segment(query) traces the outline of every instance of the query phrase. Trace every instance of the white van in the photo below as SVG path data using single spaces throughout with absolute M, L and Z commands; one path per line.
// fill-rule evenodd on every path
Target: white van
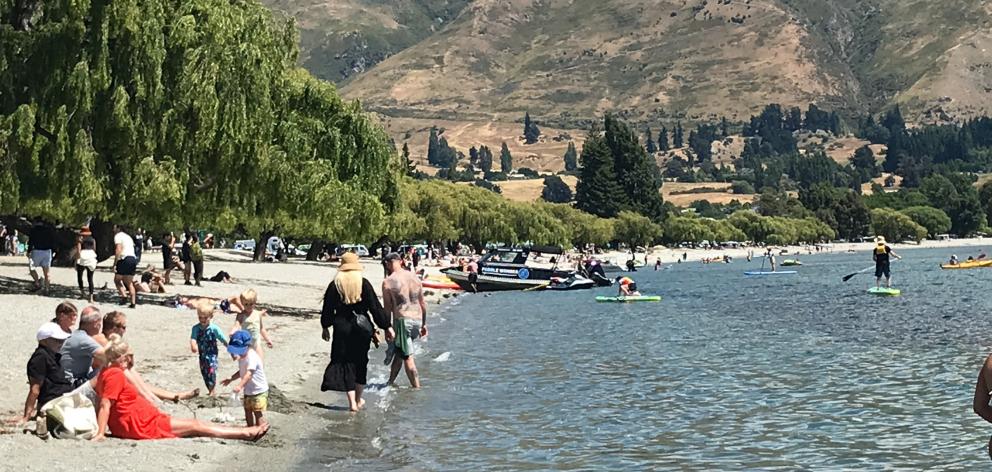
M 370 253 L 366 246 L 359 244 L 342 244 L 337 247 L 336 251 L 336 255 L 339 257 L 347 252 L 352 252 L 356 253 L 360 257 L 369 257 Z

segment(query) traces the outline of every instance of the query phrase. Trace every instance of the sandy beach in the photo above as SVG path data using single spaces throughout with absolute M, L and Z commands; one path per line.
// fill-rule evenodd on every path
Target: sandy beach
M 185 439 L 141 442 L 110 439 L 100 443 L 50 439 L 45 441 L 5 424 L 0 435 L 0 453 L 5 459 L 5 470 L 217 470 L 235 467 L 233 459 L 261 470 L 287 470 L 303 453 L 297 441 L 322 425 L 322 415 L 347 415 L 345 396 L 319 392 L 319 377 L 327 363 L 330 346 L 320 338 L 319 311 L 323 292 L 336 273 L 333 264 L 298 261 L 286 263 L 249 263 L 244 255 L 225 251 L 207 251 L 206 276 L 225 269 L 238 281 L 233 284 L 204 282 L 202 287 L 182 285 L 182 274 L 174 275 L 170 295 L 139 294 L 139 304 L 135 310 L 118 305 L 108 261 L 101 263 L 95 278 L 97 304 L 104 313 L 117 309 L 128 315 L 128 330 L 125 338 L 134 348 L 137 368 L 151 384 L 175 391 L 204 388 L 198 369 L 197 356 L 189 351 L 190 329 L 197 321 L 195 311 L 166 306 L 177 294 L 218 297 L 234 295 L 249 287 L 257 289 L 260 305 L 270 313 L 265 322 L 275 347 L 265 351 L 265 369 L 271 386 L 269 410 L 265 415 L 273 425 L 268 435 L 256 444 L 210 439 Z M 77 291 L 74 268 L 52 268 L 53 291 L 49 296 L 28 294 L 30 278 L 25 257 L 0 257 L 0 306 L 4 307 L 7 342 L 0 344 L 0 355 L 9 360 L 0 367 L 0 415 L 5 420 L 20 414 L 27 391 L 25 364 L 36 346 L 35 333 L 40 325 L 53 317 L 55 306 L 64 298 L 83 308 L 86 304 Z M 228 407 L 228 388 L 218 387 L 218 396 L 159 406 L 172 416 L 222 421 L 234 425 L 244 425 L 243 409 Z M 366 261 L 365 275 L 378 289 L 384 273 L 376 261 Z M 222 352 L 218 378 L 234 372 L 238 365 Z M 233 324 L 233 315 L 216 315 L 213 321 L 226 332 Z M 160 252 L 146 253 L 140 268 L 152 263 L 161 266 Z M 109 289 L 99 289 L 107 281 Z

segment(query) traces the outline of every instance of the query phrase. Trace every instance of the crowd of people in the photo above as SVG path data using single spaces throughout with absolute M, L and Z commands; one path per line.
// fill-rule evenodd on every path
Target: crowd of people
M 177 402 L 200 396 L 200 388 L 176 393 L 147 383 L 135 365 L 135 352 L 126 341 L 127 317 L 121 310 L 104 313 L 92 304 L 80 310 L 68 300 L 57 304 L 54 317 L 36 330 L 37 346 L 27 363 L 28 388 L 22 413 L 7 422 L 22 426 L 35 417 L 38 432 L 73 435 L 60 420 L 60 415 L 48 415 L 66 397 L 91 408 L 92 428 L 83 437 L 101 441 L 109 436 L 127 439 L 155 439 L 196 436 L 250 440 L 260 439 L 270 428 L 265 416 L 268 406 L 268 385 L 264 366 L 265 350 L 274 346 L 265 325 L 267 311 L 258 307 L 257 293 L 251 288 L 237 295 L 218 299 L 206 297 L 176 297 L 176 306 L 195 309 L 197 320 L 190 328 L 189 349 L 195 355 L 207 396 L 218 395 L 218 384 L 243 397 L 245 427 L 223 426 L 193 419 L 171 417 L 158 408 L 162 401 Z M 382 304 L 370 282 L 362 275 L 363 267 L 354 253 L 344 254 L 339 270 L 325 292 L 321 318 L 324 341 L 331 341 L 331 358 L 322 378 L 321 389 L 345 392 L 351 412 L 364 408 L 363 390 L 367 382 L 370 345 L 380 345 L 379 327 L 387 344 L 385 363 L 390 366 L 389 384 L 393 384 L 403 370 L 413 388 L 421 387 L 414 356 L 413 341 L 428 334 L 426 305 L 420 278 L 405 268 L 403 256 L 392 252 L 383 259 L 388 275 L 382 283 Z M 115 283 L 122 297 L 130 293 L 137 256 L 133 251 L 134 240 L 119 230 L 115 235 Z M 94 251 L 91 234 L 80 236 L 77 274 L 92 279 L 88 251 Z M 221 344 L 238 367 L 229 375 L 220 373 Z M 216 313 L 235 314 L 231 329 L 224 331 L 213 321 Z

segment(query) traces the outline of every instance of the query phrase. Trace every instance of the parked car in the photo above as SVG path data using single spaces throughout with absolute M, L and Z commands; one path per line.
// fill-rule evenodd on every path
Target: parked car
M 256 243 L 255 240 L 250 239 L 246 240 L 235 240 L 233 247 L 234 250 L 254 252 Z
M 309 251 L 311 247 L 311 244 L 300 244 L 290 251 L 297 256 L 306 256 Z M 292 245 L 289 246 L 292 248 Z
M 335 252 L 338 257 L 342 255 L 347 252 L 352 252 L 356 253 L 360 257 L 369 257 L 370 253 L 366 246 L 359 244 L 343 244 L 338 246 Z

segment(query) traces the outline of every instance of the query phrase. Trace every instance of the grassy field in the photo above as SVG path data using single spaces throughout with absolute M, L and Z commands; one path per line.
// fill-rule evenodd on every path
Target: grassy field
M 752 202 L 756 196 L 751 194 L 745 195 L 735 195 L 730 192 L 730 183 L 686 183 L 666 182 L 662 188 L 662 193 L 665 200 L 670 202 L 677 206 L 687 206 L 696 200 L 706 200 L 712 203 L 728 203 L 735 199 L 742 202 Z M 499 182 L 504 197 L 512 201 L 527 202 L 535 201 L 540 198 L 543 187 L 543 179 L 522 180 Z M 577 179 L 573 176 L 562 176 L 563 181 L 574 190 Z M 701 193 L 690 193 L 693 189 L 708 188 L 721 189 L 720 191 Z

